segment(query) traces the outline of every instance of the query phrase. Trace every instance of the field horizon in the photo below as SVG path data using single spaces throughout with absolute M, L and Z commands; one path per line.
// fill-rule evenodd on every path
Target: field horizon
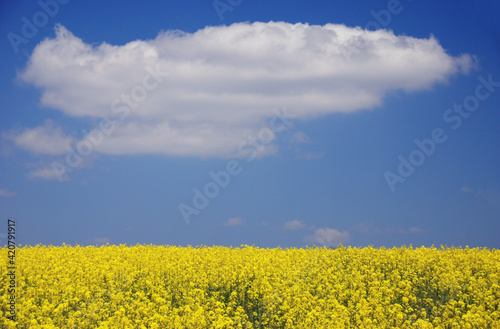
M 5 292 L 12 282 L 7 275 L 2 276 L 1 317 L 0 324 L 5 328 L 139 328 L 427 328 L 498 328 L 500 321 L 500 250 L 483 248 L 425 247 L 375 248 L 371 247 L 357 248 L 340 246 L 336 248 L 261 248 L 243 245 L 239 247 L 187 247 L 140 245 L 108 245 L 98 246 L 27 246 L 16 249 L 15 296 L 14 302 L 15 320 L 8 318 L 12 298 Z M 2 264 L 0 268 L 3 273 L 8 272 L 8 265 Z

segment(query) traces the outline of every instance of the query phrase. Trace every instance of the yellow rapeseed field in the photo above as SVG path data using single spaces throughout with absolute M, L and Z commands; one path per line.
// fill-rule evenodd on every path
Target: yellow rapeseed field
M 247 246 L 238 248 L 216 247 L 181 247 L 144 245 L 87 247 L 63 245 L 59 247 L 40 246 L 16 248 L 16 322 L 8 319 L 10 304 L 7 249 L 2 247 L 2 260 L 0 328 L 103 328 L 308 328 L 500 328 L 500 251 L 487 249 L 435 248 L 350 248 L 263 249 Z

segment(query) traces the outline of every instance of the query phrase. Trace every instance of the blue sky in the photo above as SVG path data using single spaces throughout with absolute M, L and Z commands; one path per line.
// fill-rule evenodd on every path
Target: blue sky
M 3 1 L 0 7 L 0 108 L 0 217 L 6 221 L 0 233 L 7 231 L 7 218 L 16 218 L 18 244 L 147 244 L 294 247 L 343 244 L 357 246 L 442 245 L 500 247 L 500 62 L 500 5 L 493 1 L 482 4 L 470 1 L 266 1 L 113 1 Z

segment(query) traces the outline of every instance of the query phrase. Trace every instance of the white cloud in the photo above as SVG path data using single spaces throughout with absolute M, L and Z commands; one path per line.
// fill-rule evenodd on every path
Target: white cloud
M 353 226 L 352 229 L 358 233 L 363 234 L 379 234 L 385 232 L 392 234 L 406 234 L 410 233 L 415 234 L 427 232 L 425 230 L 419 227 L 414 226 L 409 228 L 398 226 L 388 226 L 384 228 L 378 227 L 371 222 L 369 223 L 360 223 Z
M 352 229 L 362 234 L 367 234 L 380 233 L 381 231 L 381 229 L 370 222 L 371 223 L 360 223 L 352 227 Z
M 305 133 L 301 131 L 298 131 L 294 133 L 291 138 L 291 142 L 297 144 L 308 144 L 311 142 L 310 137 L 305 134 Z
M 239 226 L 243 224 L 243 219 L 241 218 L 230 218 L 223 224 L 226 226 Z
M 413 91 L 428 88 L 437 82 L 445 82 L 451 75 L 468 70 L 472 64 L 471 56 L 450 57 L 434 37 L 423 39 L 395 35 L 388 30 L 370 31 L 333 24 L 321 26 L 280 22 L 261 23 L 257 22 L 205 28 L 192 34 L 175 31 L 162 32 L 153 40 L 135 40 L 119 47 L 104 43 L 96 46 L 85 43 L 62 26 L 56 26 L 56 38 L 46 39 L 36 46 L 20 78 L 42 90 L 41 106 L 54 108 L 69 116 L 80 118 L 116 118 L 114 131 L 95 147 L 95 151 L 107 154 L 130 154 L 157 153 L 176 156 L 233 156 L 239 142 L 262 127 L 273 114 L 271 109 L 287 106 L 298 120 L 338 112 L 350 112 L 377 107 L 388 92 L 395 90 Z M 27 130 L 13 137 L 16 145 L 31 152 L 55 155 L 62 153 L 71 138 L 63 134 L 60 128 L 47 124 Z M 365 45 L 347 61 L 344 54 L 357 43 Z
M 111 239 L 107 237 L 94 237 L 88 242 L 93 245 L 97 244 L 98 245 L 103 245 L 109 243 L 111 243 Z
M 385 228 L 385 232 L 392 234 L 409 234 L 407 233 L 415 234 L 427 232 L 425 230 L 419 227 L 416 227 L 404 228 L 400 226 L 394 227 L 396 226 L 390 226 Z
M 291 221 L 285 222 L 284 227 L 286 230 L 297 230 L 304 229 L 305 227 L 303 223 L 301 221 L 297 220 L 295 220 Z
M 61 172 L 58 176 L 58 171 L 53 168 L 54 167 L 48 166 L 46 166 L 29 172 L 28 176 L 31 178 L 38 178 L 48 180 L 61 180 L 65 181 L 69 180 L 69 175 L 62 173 Z
M 408 230 L 399 226 L 398 227 L 394 226 L 389 226 L 385 228 L 385 230 L 387 233 L 396 234 L 407 234 L 408 232 Z
M 409 233 L 417 234 L 420 233 L 424 233 L 425 231 L 424 229 L 417 227 L 410 227 L 408 231 L 409 231 Z
M 301 160 L 318 160 L 323 158 L 326 153 L 322 152 L 307 150 L 307 148 L 312 142 L 311 138 L 301 131 L 296 131 L 289 134 L 287 142 L 288 142 L 290 146 L 290 150 L 295 154 L 295 158 Z M 306 148 L 305 150 L 304 145 Z
M 323 246 L 334 246 L 350 241 L 350 235 L 348 231 L 343 231 L 341 232 L 335 229 L 326 227 L 327 228 L 320 228 L 316 230 L 313 235 L 306 236 L 304 239 L 305 242 Z
M 310 151 L 310 152 L 299 150 L 301 149 L 296 149 L 295 151 L 296 155 L 296 159 L 303 160 L 317 160 L 322 159 L 325 155 L 325 153 L 324 152 L 320 152 Z
M 466 193 L 471 191 L 471 190 L 468 186 L 464 185 L 460 190 L 462 192 Z
M 479 197 L 489 202 L 494 205 L 500 205 L 500 193 L 496 191 L 492 190 L 480 190 L 475 194 Z
M 8 190 L 2 189 L 0 189 L 0 197 L 11 197 L 16 196 L 17 193 L 16 192 L 12 192 Z
M 12 140 L 16 146 L 33 153 L 39 154 L 60 155 L 68 151 L 65 148 L 71 144 L 72 138 L 65 135 L 61 128 L 55 124 L 50 120 L 45 120 L 43 125 L 30 129 L 26 129 L 19 133 L 11 132 L 2 134 L 3 139 Z

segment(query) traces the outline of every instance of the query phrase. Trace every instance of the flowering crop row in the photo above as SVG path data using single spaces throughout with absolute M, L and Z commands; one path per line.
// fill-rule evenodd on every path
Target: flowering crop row
M 178 247 L 153 245 L 85 247 L 64 245 L 59 247 L 38 246 L 17 248 L 16 297 L 17 321 L 7 319 L 9 307 L 7 256 L 0 263 L 1 275 L 0 282 L 0 328 L 73 328 L 77 329 L 96 328 L 162 328 L 421 328 L 500 328 L 500 250 L 458 248 L 350 248 L 263 249 L 246 246 L 238 248 L 214 247 Z M 7 255 L 6 247 L 1 253 Z

